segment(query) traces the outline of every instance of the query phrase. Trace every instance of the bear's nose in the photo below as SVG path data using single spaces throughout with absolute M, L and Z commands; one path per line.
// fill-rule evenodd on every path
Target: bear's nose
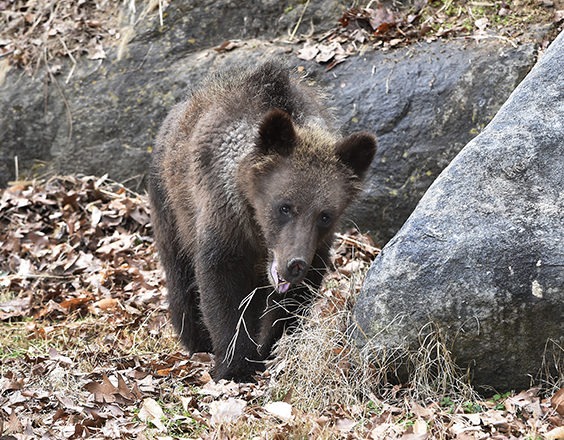
M 288 264 L 288 272 L 292 279 L 287 281 L 294 281 L 300 279 L 305 273 L 307 267 L 307 263 L 302 259 L 298 258 L 293 258 Z

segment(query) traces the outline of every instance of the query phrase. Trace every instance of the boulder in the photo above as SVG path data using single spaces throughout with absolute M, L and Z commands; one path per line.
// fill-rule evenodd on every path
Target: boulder
M 535 62 L 535 50 L 532 42 L 515 47 L 506 43 L 489 40 L 484 44 L 460 40 L 423 43 L 389 51 L 370 51 L 349 58 L 328 72 L 325 66 L 301 60 L 296 55 L 301 46 L 282 42 L 300 21 L 299 33 L 330 28 L 343 12 L 342 2 L 314 0 L 308 3 L 290 2 L 288 7 L 271 0 L 258 1 L 252 15 L 242 0 L 213 2 L 177 0 L 167 8 L 163 26 L 156 20 L 144 22 L 124 50 L 107 50 L 107 60 L 83 60 L 74 67 L 66 63 L 57 77 L 42 71 L 30 78 L 13 68 L 0 88 L 0 187 L 15 176 L 14 156 L 18 157 L 20 175 L 33 168 L 40 175 L 39 165 L 46 165 L 48 170 L 60 173 L 105 174 L 138 190 L 143 190 L 149 156 L 158 127 L 171 107 L 185 96 L 187 87 L 196 85 L 207 73 L 236 64 L 256 63 L 270 56 L 285 60 L 293 67 L 302 67 L 314 81 L 326 88 L 344 132 L 362 129 L 376 132 L 379 138 L 379 149 L 368 178 L 367 188 L 360 200 L 350 211 L 350 221 L 373 234 L 376 241 L 383 244 L 399 229 L 429 185 L 456 154 L 491 118 Z M 241 39 L 241 46 L 229 52 L 219 52 L 213 49 L 227 39 Z M 273 44 L 264 39 L 279 37 Z
M 526 45 L 515 48 L 502 44 L 476 44 L 460 41 L 451 41 L 419 45 L 390 52 L 375 51 L 346 62 L 327 74 L 316 69 L 317 77 L 333 99 L 333 105 L 345 132 L 363 129 L 374 131 L 378 137 L 378 153 L 367 175 L 365 190 L 349 212 L 351 221 L 362 231 L 369 231 L 377 243 L 384 244 L 399 230 L 429 186 L 456 155 L 491 119 L 499 108 L 534 64 L 534 45 Z
M 403 227 L 388 243 L 371 266 L 354 310 L 354 317 L 360 329 L 358 340 L 362 345 L 369 341 L 377 348 L 415 350 L 418 344 L 418 333 L 431 321 L 440 329 L 458 365 L 463 368 L 472 367 L 474 385 L 501 390 L 526 388 L 545 364 L 554 368 L 563 376 L 564 358 L 561 351 L 564 344 L 564 114 L 563 62 L 564 36 L 562 32 L 534 68 L 512 94 L 488 126 L 460 152 L 433 183 Z M 546 347 L 560 347 L 555 359 L 545 352 Z
M 282 2 L 275 0 L 258 0 L 250 4 L 245 0 L 185 0 L 172 2 L 166 10 L 166 19 L 161 27 L 150 24 L 139 31 L 138 40 L 154 41 L 158 39 L 160 44 L 165 41 L 169 47 L 170 53 L 177 57 L 196 50 L 216 46 L 227 40 L 250 40 L 259 38 L 264 40 L 278 37 L 285 39 L 315 32 L 327 31 L 335 26 L 347 7 L 345 2 L 337 0 L 311 0 L 306 3 L 299 0 L 293 0 Z

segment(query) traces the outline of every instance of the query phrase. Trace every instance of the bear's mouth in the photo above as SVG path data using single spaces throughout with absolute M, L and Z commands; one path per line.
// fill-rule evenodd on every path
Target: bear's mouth
M 286 281 L 278 274 L 277 265 L 276 261 L 272 261 L 269 272 L 271 277 L 271 281 L 277 292 L 282 293 L 286 293 L 289 289 L 291 287 L 291 283 Z

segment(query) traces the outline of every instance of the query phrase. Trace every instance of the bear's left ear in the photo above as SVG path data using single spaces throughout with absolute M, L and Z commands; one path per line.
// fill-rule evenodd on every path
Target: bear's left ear
M 351 135 L 340 141 L 335 148 L 336 154 L 340 161 L 346 165 L 361 179 L 363 178 L 373 159 L 376 151 L 376 139 L 372 134 L 364 132 L 359 132 Z
M 295 147 L 297 142 L 297 137 L 293 123 L 290 115 L 284 111 L 279 109 L 271 109 L 265 115 L 259 127 L 257 146 L 263 154 L 268 154 L 277 153 L 283 156 L 287 156 L 291 154 Z

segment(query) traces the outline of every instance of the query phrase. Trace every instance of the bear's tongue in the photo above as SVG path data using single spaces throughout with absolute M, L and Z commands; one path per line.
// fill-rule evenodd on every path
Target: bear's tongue
M 276 262 L 273 262 L 271 266 L 271 274 L 272 278 L 276 285 L 275 288 L 279 293 L 283 293 L 287 292 L 290 287 L 290 283 L 284 280 L 278 275 Z

